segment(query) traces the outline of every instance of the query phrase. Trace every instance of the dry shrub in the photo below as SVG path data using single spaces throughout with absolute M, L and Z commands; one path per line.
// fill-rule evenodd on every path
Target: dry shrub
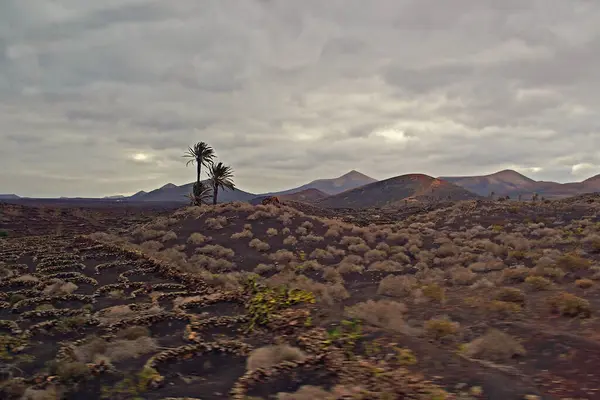
M 299 226 L 295 231 L 295 233 L 301 236 L 307 235 L 308 231 L 305 227 Z
M 34 276 L 29 274 L 25 274 L 14 278 L 11 280 L 14 282 L 23 283 L 30 282 L 34 283 L 36 282 L 40 282 L 40 279 Z
M 547 290 L 552 287 L 552 283 L 553 282 L 548 279 L 541 276 L 530 276 L 525 279 L 525 283 L 527 284 L 530 289 L 540 291 Z
M 259 210 L 247 216 L 249 217 L 245 219 L 253 221 L 267 219 L 276 217 L 275 216 L 275 214 L 265 211 Z
M 252 225 L 247 223 L 245 225 L 244 223 L 243 229 L 246 230 L 252 230 Z
M 150 229 L 147 227 L 141 227 L 137 229 L 136 229 L 131 233 L 140 240 L 145 241 L 159 238 L 165 235 L 167 231 L 161 230 Z
M 301 227 L 303 227 L 309 230 L 313 229 L 314 225 L 309 221 L 304 221 L 301 225 Z
M 514 268 L 506 269 L 502 272 L 502 278 L 501 278 L 503 282 L 512 283 L 519 283 L 524 282 L 527 277 L 531 274 L 532 270 L 529 268 L 522 266 Z
M 454 256 L 458 254 L 458 250 L 456 246 L 450 243 L 445 243 L 440 246 L 435 252 L 436 256 L 441 258 L 450 257 Z
M 398 245 L 402 246 L 406 244 L 409 240 L 410 239 L 410 235 L 408 233 L 404 232 L 399 232 L 397 233 L 391 233 L 387 235 L 386 241 L 394 245 Z
M 167 262 L 172 263 L 182 268 L 186 266 L 187 261 L 187 257 L 185 253 L 174 248 L 169 248 L 155 254 L 156 258 Z
M 436 283 L 431 283 L 433 284 L 426 285 L 421 288 L 422 295 L 429 299 L 442 303 L 445 302 L 446 297 L 445 294 L 445 288 L 441 286 Z
M 592 234 L 588 236 L 583 240 L 583 243 L 587 245 L 591 253 L 600 253 L 600 235 L 596 234 Z
M 516 303 L 522 305 L 525 303 L 525 295 L 520 289 L 514 288 L 510 288 L 502 288 L 498 291 L 494 297 L 494 299 L 500 301 Z
M 487 288 L 491 288 L 495 286 L 495 284 L 491 281 L 485 278 L 483 278 L 478 280 L 469 287 L 474 290 L 478 289 Z
M 140 244 L 140 248 L 144 251 L 149 252 L 156 252 L 160 250 L 164 247 L 162 242 L 157 241 L 153 240 L 149 240 L 144 242 Z
M 158 346 L 153 338 L 146 336 L 141 336 L 132 340 L 124 339 L 119 339 L 109 342 L 99 338 L 94 339 L 87 343 L 76 348 L 74 352 L 78 362 L 93 362 L 102 356 L 107 357 L 110 361 L 115 362 L 138 358 L 143 355 L 151 353 L 157 350 Z
M 469 267 L 472 271 L 481 273 L 501 270 L 505 269 L 506 265 L 500 260 L 496 259 L 491 259 L 493 260 L 480 261 L 470 264 Z
M 160 240 L 162 241 L 160 242 L 165 242 L 170 240 L 174 240 L 178 238 L 177 234 L 173 231 L 169 231 L 163 235 Z
M 486 360 L 494 362 L 505 362 L 517 356 L 522 356 L 526 355 L 526 351 L 522 345 L 511 336 L 497 329 L 490 329 L 486 334 L 465 345 L 464 350 L 464 354 L 469 357 Z
M 253 238 L 249 243 L 249 247 L 254 248 L 258 251 L 260 252 L 264 252 L 269 250 L 270 249 L 270 245 L 268 243 L 264 242 L 257 238 Z
M 335 256 L 328 251 L 327 250 L 318 248 L 314 250 L 314 251 L 310 253 L 309 258 L 321 260 L 331 261 L 335 259 Z
M 306 355 L 301 349 L 284 344 L 280 345 L 268 346 L 256 349 L 251 352 L 247 360 L 246 367 L 248 371 L 255 370 L 260 368 L 265 369 L 276 365 L 286 361 L 302 361 L 306 359 Z
M 338 256 L 342 257 L 346 255 L 346 251 L 342 249 L 339 249 L 333 246 L 327 246 L 326 249 L 328 252 L 334 256 Z
M 296 237 L 292 236 L 288 236 L 283 240 L 283 244 L 292 246 L 296 245 L 298 241 L 297 241 Z
M 556 266 L 566 271 L 573 271 L 589 269 L 591 266 L 590 260 L 584 258 L 576 254 L 566 254 L 556 259 Z
M 383 252 L 389 253 L 391 249 L 391 246 L 384 242 L 380 242 L 376 245 L 375 249 L 378 250 L 385 251 Z
M 289 212 L 285 212 L 277 218 L 284 226 L 291 225 L 293 221 L 291 214 L 287 213 Z
M 268 228 L 266 232 L 267 236 L 272 237 L 278 235 L 278 230 L 274 228 Z
M 583 279 L 579 279 L 575 281 L 575 285 L 580 288 L 585 289 L 591 288 L 594 284 L 594 283 L 591 279 L 587 279 L 585 278 Z
M 286 227 L 282 229 L 281 232 L 282 235 L 289 235 L 291 234 L 291 230 L 288 228 Z
M 457 333 L 460 326 L 460 324 L 456 322 L 453 322 L 447 318 L 432 318 L 425 322 L 424 328 L 426 335 L 436 340 L 439 340 L 453 335 Z
M 340 245 L 345 246 L 357 245 L 362 244 L 366 245 L 366 242 L 361 237 L 353 236 L 344 236 L 340 241 Z
M 402 297 L 410 295 L 415 288 L 417 287 L 418 283 L 417 279 L 413 276 L 405 275 L 398 276 L 392 275 L 388 275 L 380 281 L 377 292 L 378 294 L 391 296 L 394 297 Z
M 402 333 L 407 332 L 408 328 L 403 318 L 403 314 L 408 310 L 404 304 L 389 300 L 367 300 L 369 301 L 359 303 L 345 309 L 345 315 L 351 318 L 359 319 L 369 324 L 396 332 Z
M 221 257 L 231 259 L 235 256 L 235 252 L 232 249 L 226 248 L 220 245 L 208 245 L 195 249 L 195 253 L 206 254 L 216 257 Z
M 187 240 L 187 243 L 196 245 L 200 245 L 203 244 L 209 240 L 207 237 L 200 233 L 196 232 L 197 233 L 192 233 Z
M 43 294 L 49 296 L 59 296 L 67 294 L 70 294 L 74 292 L 78 289 L 78 286 L 71 282 L 67 282 L 60 280 L 56 280 L 55 282 L 48 286 L 43 289 Z
M 227 225 L 227 218 L 224 216 L 217 216 L 219 217 L 211 218 L 207 218 L 205 221 L 205 225 L 206 225 L 208 229 L 220 230 L 221 229 L 226 225 Z
M 203 268 L 211 272 L 215 273 L 231 271 L 235 269 L 236 265 L 230 261 L 224 258 L 214 258 L 204 254 L 195 254 L 189 259 L 189 263 L 182 269 L 187 272 L 191 272 L 196 273 L 201 272 L 199 269 Z
M 402 252 L 398 252 L 393 254 L 389 257 L 390 260 L 405 264 L 409 264 L 411 260 L 410 257 L 406 254 Z
M 344 257 L 341 261 L 339 265 L 345 264 L 352 265 L 363 265 L 364 263 L 364 258 L 359 255 L 352 254 Z
M 452 284 L 457 286 L 462 285 L 470 285 L 477 279 L 477 275 L 468 268 L 464 267 L 454 267 L 449 270 L 448 273 L 450 280 Z
M 341 274 L 356 273 L 361 273 L 364 271 L 365 267 L 359 264 L 344 263 L 340 263 L 339 265 L 338 263 L 338 270 Z
M 336 283 L 334 282 L 344 282 L 344 280 L 342 276 L 339 271 L 338 272 L 336 268 L 329 266 L 331 267 L 328 267 L 324 268 L 322 276 L 325 281 Z
M 98 312 L 98 319 L 103 323 L 110 323 L 115 322 L 119 320 L 125 319 L 129 319 L 140 315 L 140 311 L 135 311 L 130 308 L 129 305 L 119 305 L 107 308 L 106 308 Z M 155 306 L 143 311 L 143 315 L 152 315 L 161 313 L 164 310 L 158 306 Z
M 257 274 L 262 275 L 270 272 L 274 270 L 275 270 L 275 266 L 271 264 L 267 264 L 261 263 L 262 264 L 258 264 L 254 269 L 254 272 Z
M 312 234 L 309 234 L 305 236 L 301 236 L 301 240 L 305 242 L 312 243 L 318 243 L 324 240 L 325 239 L 321 236 L 316 235 Z
M 308 260 L 294 266 L 299 270 L 304 271 L 320 271 L 324 268 L 323 267 L 317 260 Z
M 296 260 L 297 259 L 296 255 L 292 252 L 287 250 L 281 249 L 274 252 L 276 253 L 269 254 L 269 259 L 276 262 L 285 263 L 289 263 Z
M 361 243 L 359 244 L 352 244 L 348 246 L 348 250 L 351 252 L 356 253 L 365 253 L 372 249 L 365 243 Z
M 339 230 L 335 228 L 330 228 L 325 232 L 324 237 L 329 237 L 338 238 L 341 234 Z
M 397 272 L 403 270 L 403 265 L 394 261 L 390 260 L 385 260 L 383 261 L 377 261 L 369 265 L 368 269 L 369 271 L 392 272 Z
M 372 262 L 385 260 L 387 258 L 387 254 L 385 251 L 374 249 L 372 249 L 367 251 L 364 255 L 364 258 L 367 263 L 372 263 Z
M 253 232 L 249 229 L 245 229 L 240 232 L 235 233 L 230 236 L 231 239 L 240 239 L 245 238 L 249 239 L 253 238 Z
M 561 315 L 569 317 L 578 317 L 589 318 L 591 315 L 591 306 L 589 301 L 574 295 L 567 292 L 562 292 L 548 299 L 548 304 L 550 305 L 552 312 L 561 314 Z
M 509 317 L 522 311 L 521 305 L 517 303 L 494 300 L 487 304 L 486 307 L 490 312 L 497 314 L 502 317 Z

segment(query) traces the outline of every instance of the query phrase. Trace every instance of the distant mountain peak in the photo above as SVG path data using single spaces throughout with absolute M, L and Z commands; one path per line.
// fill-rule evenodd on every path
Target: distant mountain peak
M 374 179 L 354 169 L 339 177 L 338 179 L 344 178 L 351 179 L 360 179 L 373 180 L 374 182 Z
M 170 189 L 177 188 L 178 186 L 172 183 L 168 183 L 166 184 L 159 189 Z

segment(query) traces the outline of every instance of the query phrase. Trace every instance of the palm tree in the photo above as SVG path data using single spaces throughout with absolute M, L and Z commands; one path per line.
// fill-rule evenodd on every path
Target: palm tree
M 217 204 L 218 189 L 220 188 L 224 190 L 226 189 L 235 190 L 235 185 L 232 179 L 233 177 L 233 169 L 229 166 L 225 166 L 221 161 L 216 164 L 211 164 L 209 168 L 209 181 L 212 186 L 213 194 L 213 205 Z
M 201 174 L 201 167 L 204 166 L 208 168 L 213 164 L 213 160 L 215 156 L 214 149 L 205 142 L 198 142 L 192 147 L 188 147 L 187 152 L 182 156 L 191 159 L 187 161 L 186 166 L 196 163 L 197 167 L 197 175 L 196 184 L 200 184 Z
M 198 183 L 194 183 L 193 188 L 193 192 L 187 195 L 190 200 L 191 204 L 194 205 L 199 206 L 203 204 L 208 204 L 212 196 L 212 188 L 207 183 L 202 182 Z

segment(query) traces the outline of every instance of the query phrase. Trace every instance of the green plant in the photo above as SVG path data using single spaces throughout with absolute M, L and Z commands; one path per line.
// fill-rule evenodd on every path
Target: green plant
M 132 399 L 142 399 L 141 395 L 145 392 L 154 384 L 161 382 L 163 378 L 158 372 L 157 370 L 151 367 L 145 366 L 141 371 L 134 375 L 126 377 L 122 380 L 112 387 L 103 386 L 101 396 L 102 399 Z
M 19 336 L 15 336 L 6 334 L 0 334 L 0 360 L 6 361 L 15 359 L 18 356 L 15 354 L 19 353 L 27 346 L 28 342 L 27 340 Z
M 307 303 L 311 304 L 315 303 L 315 297 L 313 293 L 298 289 L 291 289 L 286 286 L 280 286 L 276 288 L 271 288 L 256 282 L 256 277 L 250 277 L 245 283 L 246 289 L 251 296 L 246 306 L 250 319 L 247 331 L 250 331 L 261 325 L 264 325 L 270 321 L 274 313 L 280 310 L 291 307 L 293 305 L 301 303 Z
M 350 320 L 345 320 L 341 321 L 341 325 L 335 327 L 328 332 L 328 337 L 324 344 L 331 345 L 333 344 L 338 345 L 344 349 L 347 354 L 351 354 L 358 342 L 363 337 L 362 330 L 362 325 L 360 319 L 354 319 Z
M 9 236 L 8 232 L 3 230 L 0 230 L 0 238 L 4 238 Z

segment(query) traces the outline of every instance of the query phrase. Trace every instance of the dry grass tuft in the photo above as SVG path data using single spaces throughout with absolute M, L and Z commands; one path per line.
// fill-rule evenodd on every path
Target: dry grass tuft
M 345 313 L 348 317 L 362 320 L 365 322 L 378 327 L 401 333 L 407 332 L 408 328 L 403 318 L 403 314 L 408 310 L 403 303 L 387 300 L 368 300 L 346 308 Z
M 567 292 L 562 292 L 548 299 L 548 303 L 551 308 L 551 311 L 567 317 L 576 317 L 589 318 L 592 312 L 590 302 L 584 299 Z
M 306 357 L 305 353 L 298 348 L 284 344 L 282 345 L 278 345 L 262 347 L 254 350 L 251 352 L 247 360 L 246 366 L 248 371 L 255 370 L 259 368 L 268 368 L 285 361 L 303 361 Z
M 200 233 L 196 232 L 197 233 L 192 233 L 187 240 L 187 243 L 196 245 L 200 245 L 203 244 L 209 240 L 209 238 Z
M 270 246 L 268 243 L 264 242 L 257 238 L 253 238 L 249 243 L 249 247 L 253 248 L 260 252 L 265 252 L 269 250 L 270 250 Z
M 224 216 L 217 216 L 219 217 L 211 218 L 207 218 L 205 222 L 206 227 L 209 229 L 218 230 L 222 229 L 226 224 L 227 226 L 227 218 Z
M 390 296 L 395 297 L 402 297 L 409 296 L 418 285 L 418 282 L 416 278 L 412 276 L 403 275 L 399 276 L 389 275 L 380 281 L 377 292 L 378 294 Z
M 465 345 L 464 350 L 464 354 L 470 357 L 496 362 L 505 362 L 517 356 L 526 356 L 526 351 L 522 345 L 511 336 L 503 332 L 496 329 L 490 329 L 486 334 Z

